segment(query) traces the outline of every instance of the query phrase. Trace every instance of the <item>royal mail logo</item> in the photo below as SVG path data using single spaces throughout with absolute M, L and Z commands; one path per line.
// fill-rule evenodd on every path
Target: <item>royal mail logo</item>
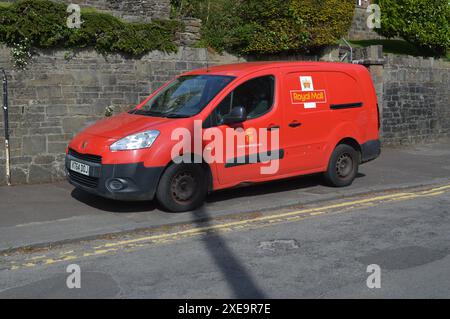
M 292 104 L 304 104 L 304 108 L 307 109 L 316 108 L 318 103 L 326 103 L 327 101 L 326 94 L 326 90 L 315 90 L 312 76 L 300 76 L 301 90 L 295 90 L 291 91 L 291 98 Z
M 291 94 L 292 104 L 315 103 L 326 103 L 326 94 L 325 90 L 316 90 L 314 91 L 306 91 L 308 92 L 300 91 L 291 91 Z

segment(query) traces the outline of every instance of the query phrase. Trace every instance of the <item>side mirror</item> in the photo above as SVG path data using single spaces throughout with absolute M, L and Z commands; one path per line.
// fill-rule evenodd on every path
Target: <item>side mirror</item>
M 245 108 L 241 106 L 237 106 L 239 107 L 234 107 L 229 114 L 225 115 L 223 119 L 223 123 L 227 125 L 233 124 L 240 123 L 244 122 L 247 118 L 247 113 Z

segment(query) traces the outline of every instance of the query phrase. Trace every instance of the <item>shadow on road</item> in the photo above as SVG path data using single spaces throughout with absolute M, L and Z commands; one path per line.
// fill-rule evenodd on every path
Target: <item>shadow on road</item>
M 323 181 L 320 175 L 309 175 L 311 176 L 294 177 L 294 178 L 270 182 L 257 184 L 245 187 L 241 187 L 223 190 L 213 193 L 207 198 L 207 203 L 212 203 L 235 198 L 254 196 L 277 193 L 312 187 L 320 185 L 323 185 Z
M 258 184 L 245 187 L 234 188 L 215 192 L 208 196 L 205 203 L 214 203 L 232 199 L 238 199 L 244 197 L 248 197 L 280 193 L 288 191 L 298 190 L 323 185 L 325 184 L 320 174 L 306 176 L 296 177 L 288 179 Z M 158 205 L 153 201 L 134 202 L 120 201 L 116 201 L 91 194 L 78 189 L 74 189 L 71 194 L 73 198 L 89 206 L 99 210 L 115 213 L 134 213 L 151 212 L 159 209 Z M 363 173 L 358 173 L 357 178 L 365 177 Z
M 224 276 L 227 283 L 234 294 L 234 298 L 241 299 L 259 299 L 266 298 L 265 294 L 263 293 L 246 268 L 228 246 L 225 240 L 221 237 L 219 233 L 214 233 L 201 237 L 207 251 L 213 259 L 215 263 Z M 199 227 L 206 227 L 211 226 L 210 217 L 205 206 L 191 213 L 195 223 Z
M 121 201 L 117 201 L 109 199 L 94 195 L 76 188 L 71 191 L 71 197 L 89 206 L 99 210 L 116 213 L 136 213 L 147 212 L 152 211 L 156 209 L 156 204 L 152 201 L 133 202 Z
M 280 193 L 288 191 L 297 190 L 319 186 L 324 186 L 324 181 L 321 174 L 316 174 L 314 175 L 300 176 L 287 179 L 252 185 L 247 187 L 243 187 L 223 190 L 214 193 L 209 196 L 206 201 L 208 203 L 212 203 L 230 199 L 237 198 L 262 195 L 267 194 Z M 363 173 L 358 173 L 357 178 L 365 177 Z

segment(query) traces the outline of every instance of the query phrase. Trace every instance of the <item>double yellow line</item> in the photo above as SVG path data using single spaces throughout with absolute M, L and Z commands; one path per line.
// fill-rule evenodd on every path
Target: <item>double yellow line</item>
M 123 250 L 131 250 L 152 244 L 159 244 L 177 241 L 178 240 L 206 234 L 213 232 L 226 232 L 265 227 L 279 223 L 296 221 L 321 215 L 330 214 L 336 214 L 356 210 L 354 209 L 373 206 L 385 203 L 397 201 L 405 201 L 419 198 L 437 196 L 450 191 L 450 184 L 425 190 L 421 190 L 409 192 L 400 192 L 387 195 L 377 196 L 358 200 L 341 202 L 333 204 L 294 211 L 248 218 L 244 220 L 222 223 L 212 225 L 196 227 L 185 230 L 155 235 L 144 236 L 131 239 L 113 241 L 76 252 L 72 251 L 57 254 L 52 257 L 45 255 L 37 256 L 26 259 L 22 261 L 12 261 L 10 269 L 12 270 L 41 265 L 48 265 L 82 258 L 102 255 L 114 253 Z
M 346 202 L 319 207 L 314 208 L 310 208 L 292 212 L 282 213 L 263 216 L 240 221 L 219 224 L 210 226 L 194 228 L 188 230 L 165 234 L 142 237 L 134 239 L 118 241 L 106 244 L 100 247 L 108 248 L 146 242 L 151 242 L 166 239 L 189 236 L 194 234 L 212 232 L 210 231 L 231 230 L 236 227 L 240 227 L 263 222 L 269 222 L 269 223 L 286 221 L 292 217 L 307 216 L 315 216 L 324 214 L 329 211 L 335 209 L 352 208 L 356 208 L 367 205 L 380 204 L 383 202 L 395 200 L 403 200 L 441 195 L 446 191 L 450 190 L 450 185 L 444 186 L 424 191 L 409 193 L 399 193 Z

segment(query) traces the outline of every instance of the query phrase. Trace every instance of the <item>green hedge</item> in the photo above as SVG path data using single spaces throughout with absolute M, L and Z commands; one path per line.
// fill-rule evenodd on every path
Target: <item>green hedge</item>
M 172 20 L 156 20 L 149 23 L 127 23 L 107 13 L 101 13 L 91 9 L 82 10 L 81 15 L 82 24 L 80 29 L 69 29 L 66 23 L 68 15 L 66 5 L 45 0 L 23 0 L 10 4 L 0 3 L 0 42 L 23 51 L 30 50 L 34 48 L 84 48 L 91 47 L 103 54 L 110 53 L 119 53 L 134 56 L 141 55 L 153 50 L 169 51 L 176 51 L 177 47 L 174 42 L 176 31 L 182 28 L 179 22 Z
M 355 0 L 246 0 L 171 0 L 177 15 L 193 15 L 203 20 L 202 35 L 202 44 L 220 51 L 224 50 L 244 55 L 251 54 L 274 54 L 284 52 L 310 52 L 334 44 L 347 33 L 352 21 L 354 10 Z
M 450 48 L 450 6 L 448 0 L 377 0 L 376 3 L 381 7 L 381 28 L 376 31 L 387 38 L 401 37 L 425 52 L 432 53 L 436 55 L 445 55 Z

